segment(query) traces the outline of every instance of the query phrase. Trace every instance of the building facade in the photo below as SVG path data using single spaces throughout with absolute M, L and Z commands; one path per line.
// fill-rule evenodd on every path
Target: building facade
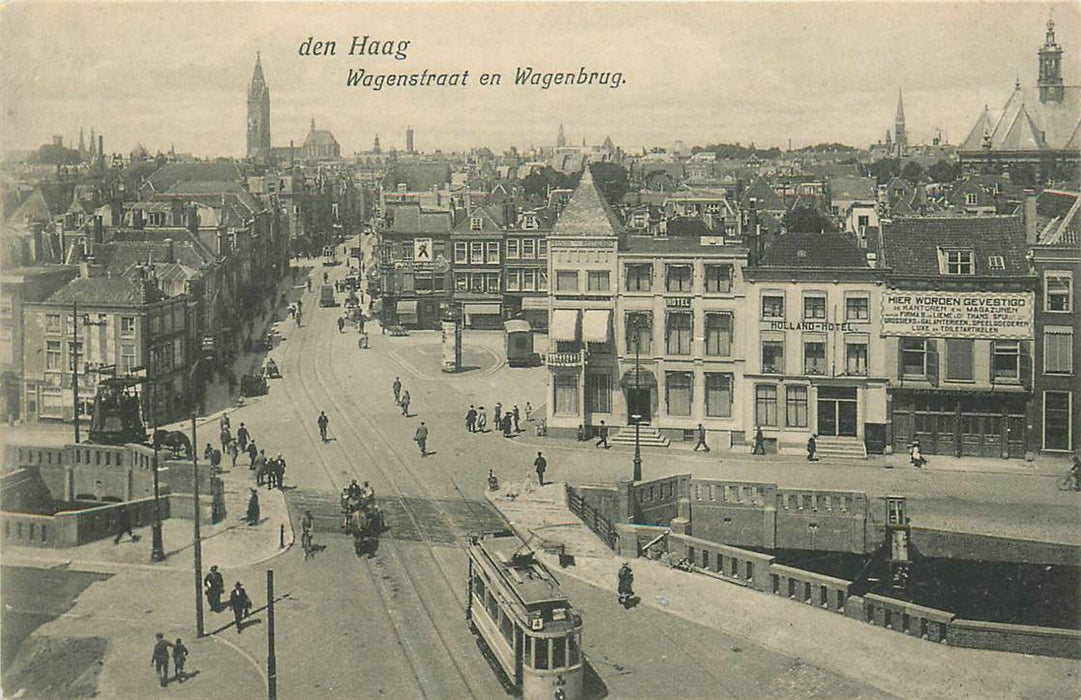
M 477 206 L 467 208 L 454 226 L 451 236 L 453 248 L 452 266 L 454 283 L 453 299 L 461 304 L 462 320 L 467 328 L 502 328 L 503 314 L 503 266 L 504 230 L 499 218 L 499 212 L 489 207 Z

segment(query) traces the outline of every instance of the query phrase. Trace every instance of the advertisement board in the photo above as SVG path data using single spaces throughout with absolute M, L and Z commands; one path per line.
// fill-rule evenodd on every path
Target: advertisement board
M 888 336 L 1031 340 L 1034 336 L 1033 314 L 1035 301 L 1033 292 L 950 292 L 893 290 L 882 295 L 882 334 Z
M 414 263 L 419 264 L 429 264 L 433 262 L 432 245 L 432 238 L 414 238 L 413 259 Z

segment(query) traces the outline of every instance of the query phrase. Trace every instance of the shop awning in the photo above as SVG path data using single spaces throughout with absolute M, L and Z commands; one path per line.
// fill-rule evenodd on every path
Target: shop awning
M 628 389 L 632 389 L 637 387 L 642 389 L 653 388 L 657 386 L 657 382 L 653 372 L 649 369 L 642 367 L 638 369 L 636 379 L 636 369 L 632 369 L 625 371 L 621 378 L 620 383 L 623 388 Z
M 463 313 L 467 315 L 501 315 L 501 305 L 497 302 L 493 303 L 467 303 L 463 305 Z
M 553 311 L 552 316 L 552 320 L 549 330 L 549 337 L 557 341 L 572 342 L 578 340 L 578 318 L 579 314 L 577 310 L 558 309 Z
M 529 322 L 521 319 L 512 319 L 505 321 L 504 326 L 506 333 L 526 332 L 531 332 L 531 326 Z
M 397 302 L 396 309 L 400 323 L 417 323 L 417 300 L 404 300 Z
M 545 296 L 526 296 L 522 298 L 522 304 L 521 308 L 524 310 L 540 310 L 547 311 L 548 307 L 548 298 Z
M 583 342 L 603 343 L 607 342 L 609 338 L 609 323 L 610 311 L 606 309 L 601 310 L 586 310 L 583 315 L 582 330 Z

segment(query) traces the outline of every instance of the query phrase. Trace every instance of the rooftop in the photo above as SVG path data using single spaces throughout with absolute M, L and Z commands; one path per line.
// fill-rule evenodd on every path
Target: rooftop
M 160 292 L 148 285 L 120 277 L 91 277 L 73 279 L 44 301 L 48 304 L 71 304 L 76 302 L 89 306 L 113 306 L 134 307 L 160 300 Z
M 975 277 L 1013 277 L 1029 275 L 1029 267 L 1026 258 L 1026 236 L 1024 223 L 1019 216 L 994 215 L 973 217 L 908 217 L 882 223 L 880 234 L 881 242 L 881 263 L 895 274 L 907 276 L 940 276 L 940 254 L 948 249 L 971 250 Z M 989 261 L 992 256 L 1002 256 L 1002 269 L 992 268 Z
M 764 267 L 807 268 L 815 269 L 822 268 L 830 269 L 867 268 L 866 254 L 849 235 L 838 233 L 789 233 L 771 238 L 759 266 Z
M 604 237 L 616 236 L 620 228 L 620 224 L 603 198 L 592 177 L 590 168 L 586 167 L 577 187 L 556 223 L 553 235 L 583 237 L 581 236 Z

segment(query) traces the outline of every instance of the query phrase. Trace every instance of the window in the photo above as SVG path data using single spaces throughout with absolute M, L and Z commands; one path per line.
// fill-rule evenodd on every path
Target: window
M 500 262 L 499 245 L 499 241 L 490 241 L 486 243 L 486 264 L 497 264 Z
M 732 285 L 732 265 L 705 265 L 705 291 L 708 293 L 727 293 L 731 291 Z
M 868 297 L 862 296 L 851 296 L 846 297 L 845 316 L 846 321 L 865 321 L 869 319 L 869 301 Z
M 926 377 L 926 339 L 918 338 L 902 338 L 900 342 L 901 363 L 903 376 L 914 377 Z
M 46 341 L 45 371 L 62 371 L 61 341 Z
M 672 312 L 667 315 L 666 332 L 666 352 L 671 355 L 691 355 L 693 319 L 691 312 Z
M 469 291 L 469 275 L 464 273 L 457 273 L 455 276 L 455 287 L 456 291 Z
M 126 374 L 131 372 L 136 365 L 135 344 L 121 344 L 121 364 L 120 369 L 122 373 Z
M 672 416 L 691 416 L 693 376 L 690 372 L 665 372 L 666 386 L 666 402 L 668 414 Z
M 484 244 L 483 242 L 470 242 L 470 264 L 476 265 L 483 264 Z
M 522 291 L 533 291 L 538 289 L 536 281 L 538 270 L 525 269 L 521 271 L 522 273 Z M 547 274 L 543 271 L 539 271 L 542 276 Z M 547 288 L 546 286 L 541 289 Z
M 808 388 L 805 386 L 786 386 L 786 425 L 789 427 L 808 427 Z
M 1065 451 L 1071 449 L 1072 401 L 1072 394 L 1067 391 L 1044 391 L 1044 412 L 1043 416 L 1044 432 L 1044 449 Z
M 556 292 L 578 292 L 578 272 L 573 270 L 569 271 L 564 270 L 556 271 Z
M 646 263 L 630 263 L 625 265 L 625 287 L 626 291 L 639 292 L 649 292 L 652 288 L 652 283 L 653 269 L 652 264 Z
M 578 390 L 577 379 L 575 375 L 558 373 L 553 377 L 555 414 L 564 415 L 578 415 Z
M 594 271 L 592 270 L 587 272 L 587 290 L 593 292 L 593 291 L 608 292 L 610 288 L 610 279 L 608 271 Z
M 826 344 L 824 340 L 815 339 L 804 342 L 804 373 L 808 375 L 826 375 Z
M 763 295 L 762 300 L 762 318 L 766 319 L 771 318 L 784 318 L 785 314 L 785 307 L 783 294 L 769 295 Z
M 535 239 L 523 239 L 522 242 L 521 251 L 523 259 L 535 259 L 536 242 Z
M 706 415 L 710 417 L 731 417 L 733 402 L 733 375 L 728 373 L 706 373 L 705 378 L 706 404 Z
M 857 224 L 860 229 L 866 229 L 869 225 L 869 215 L 859 215 L 857 218 Z
M 992 341 L 992 376 L 994 381 L 1018 381 L 1020 364 L 1020 345 L 1018 341 Z
M 693 268 L 691 265 L 677 264 L 670 264 L 666 266 L 666 290 L 670 292 L 688 292 L 692 291 L 693 277 Z
M 761 344 L 762 370 L 763 373 L 771 373 L 782 374 L 784 371 L 784 340 L 775 339 L 773 340 L 763 340 Z
M 609 374 L 603 373 L 586 373 L 586 394 L 585 399 L 587 412 L 596 413 L 611 413 L 611 378 Z
M 549 668 L 548 647 L 548 639 L 539 637 L 534 639 L 535 660 L 534 667 L 539 670 L 545 670 Z
M 868 343 L 866 339 L 847 339 L 845 344 L 846 354 L 845 374 L 851 376 L 867 376 L 868 372 Z
M 46 332 L 51 333 L 57 333 L 61 332 L 61 314 L 46 314 Z
M 519 291 L 521 288 L 521 270 L 512 268 L 508 268 L 506 273 L 507 291 Z
M 1045 275 L 1045 310 L 1049 312 L 1070 312 L 1072 308 L 1072 274 L 1067 271 L 1047 271 Z
M 535 215 L 528 214 L 523 217 L 522 228 L 525 230 L 535 230 L 539 228 L 537 219 Z
M 548 243 L 546 239 L 538 239 L 537 244 L 537 258 L 546 258 L 548 253 Z
M 566 666 L 566 639 L 561 637 L 551 639 L 552 649 L 552 669 L 559 668 Z
M 484 277 L 485 279 L 485 291 L 492 293 L 497 293 L 501 291 L 500 282 L 500 277 L 499 273 L 485 273 Z
M 778 424 L 777 385 L 766 384 L 755 386 L 755 419 L 758 426 L 775 426 Z
M 135 317 L 127 316 L 120 317 L 120 330 L 121 336 L 126 338 L 135 336 Z
M 1044 327 L 1044 373 L 1049 374 L 1072 374 L 1073 370 L 1072 365 L 1073 341 L 1072 328 L 1066 327 Z
M 813 320 L 824 320 L 826 317 L 826 296 L 817 295 L 805 295 L 803 301 L 803 318 Z
M 974 192 L 969 192 L 965 194 L 965 200 L 966 206 L 973 206 L 977 205 L 978 201 L 978 194 Z
M 973 275 L 975 271 L 973 261 L 973 251 L 970 249 L 948 249 L 944 251 L 945 265 L 944 274 L 949 275 Z
M 1004 270 L 1005 266 L 1004 257 L 1000 255 L 991 255 L 988 259 L 988 265 L 989 269 L 994 270 Z
M 506 259 L 519 259 L 519 239 L 508 239 L 506 242 Z
M 650 355 L 652 351 L 652 315 L 648 312 L 634 312 L 625 314 L 627 353 L 635 352 L 637 340 L 637 350 L 640 355 Z
M 733 325 L 731 313 L 707 313 L 705 317 L 706 335 L 706 355 L 715 356 L 725 357 L 730 356 L 733 338 Z
M 479 273 L 470 274 L 470 290 L 473 292 L 482 293 L 484 290 L 484 275 Z
M 951 381 L 970 381 L 974 379 L 973 364 L 973 355 L 974 341 L 969 339 L 946 339 L 946 380 Z
M 470 229 L 474 231 L 478 231 L 482 230 L 483 226 L 483 217 L 471 217 L 470 222 Z
M 84 363 L 86 360 L 84 343 L 80 341 L 77 343 L 68 341 L 68 348 L 69 357 L 68 368 L 70 370 L 75 370 L 78 365 L 75 363 Z

